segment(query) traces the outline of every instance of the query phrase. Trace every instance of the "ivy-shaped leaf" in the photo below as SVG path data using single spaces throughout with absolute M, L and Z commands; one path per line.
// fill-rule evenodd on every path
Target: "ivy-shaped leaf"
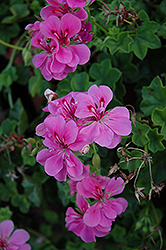
M 86 72 L 82 72 L 78 74 L 77 74 L 72 78 L 71 83 L 71 87 L 73 91 L 80 91 L 78 92 L 83 91 L 81 92 L 86 91 L 88 91 L 86 90 L 90 87 L 89 80 L 89 76 Z
M 138 58 L 142 60 L 146 55 L 149 47 L 151 49 L 156 49 L 161 47 L 161 43 L 160 40 L 156 34 L 155 34 L 159 28 L 160 27 L 159 24 L 154 21 L 149 21 L 149 18 L 145 11 L 144 12 L 143 10 L 138 13 L 138 17 L 141 18 L 142 21 L 144 21 L 142 25 L 137 28 L 137 32 L 136 33 L 131 35 L 134 41 L 131 45 L 131 49 Z
M 104 59 L 100 64 L 98 63 L 94 63 L 91 67 L 89 72 L 91 77 L 97 81 L 94 82 L 98 85 L 106 85 L 110 87 L 114 92 L 115 88 L 115 84 L 120 78 L 122 73 L 117 69 L 116 68 L 112 68 L 111 61 L 108 59 Z
M 29 125 L 28 120 L 27 114 L 24 108 L 20 99 L 19 99 L 15 102 L 14 107 L 11 111 L 10 109 L 9 117 L 14 120 L 17 120 L 18 122 L 18 129 L 17 127 L 18 132 L 20 135 L 24 133 L 28 126 Z
M 161 130 L 161 134 L 163 134 L 166 141 L 166 106 L 165 108 L 161 110 L 162 109 L 155 109 L 153 113 L 152 114 L 152 120 L 155 125 L 157 125 L 162 126 Z
M 136 121 L 135 126 L 136 124 L 136 128 L 134 125 L 132 128 L 133 137 L 132 135 L 132 141 L 135 145 L 143 147 L 144 145 L 148 143 L 149 139 L 148 139 L 147 135 L 150 129 L 150 127 L 148 125 L 140 123 L 141 122 Z
M 133 40 L 129 34 L 129 32 L 127 31 L 125 31 L 118 34 L 117 38 L 109 37 L 108 36 L 105 40 L 105 46 L 108 47 L 109 50 L 112 55 L 119 50 L 120 50 L 125 53 L 129 53 L 130 51 L 130 46 L 133 42 Z
M 140 107 L 143 112 L 146 116 L 152 114 L 153 110 L 156 108 L 162 109 L 165 108 L 166 104 L 166 86 L 163 86 L 161 79 L 159 77 L 155 77 L 157 78 L 154 78 L 150 85 L 147 87 L 143 87 L 142 94 L 143 101 L 141 103 Z
M 138 75 L 138 70 L 136 66 L 132 63 L 133 55 L 132 53 L 127 53 L 117 52 L 115 55 L 111 56 L 111 60 L 113 64 L 116 68 L 120 69 L 120 70 L 122 73 L 123 74 L 127 76 L 127 77 L 132 79 L 132 78 L 136 77 L 137 73 Z
M 6 88 L 10 86 L 13 82 L 17 80 L 18 77 L 16 73 L 16 68 L 13 66 L 9 68 L 6 68 L 1 72 L 0 77 L 0 91 L 2 87 L 2 86 L 6 87 Z
M 34 69 L 35 75 L 36 76 L 32 76 L 29 80 L 28 85 L 29 83 L 29 91 L 32 97 L 34 97 L 37 93 L 40 96 L 42 96 L 45 90 L 50 87 L 49 83 L 47 81 L 43 79 L 42 75 L 39 69 Z
M 151 152 L 156 153 L 157 151 L 161 151 L 165 149 L 164 144 L 163 146 L 162 140 L 164 139 L 164 135 L 162 135 L 158 133 L 158 129 L 156 128 L 154 129 L 150 129 L 150 132 L 149 130 L 147 137 L 148 135 L 149 140 L 148 147 Z

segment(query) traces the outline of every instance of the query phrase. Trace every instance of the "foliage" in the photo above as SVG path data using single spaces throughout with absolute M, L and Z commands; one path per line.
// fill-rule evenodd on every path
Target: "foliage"
M 115 14 L 104 15 L 102 0 L 97 0 L 85 8 L 88 13 L 88 21 L 92 23 L 92 40 L 86 44 L 91 50 L 91 59 L 86 65 L 79 65 L 74 73 L 70 73 L 66 78 L 60 81 L 53 79 L 49 82 L 44 79 L 39 69 L 35 69 L 32 63 L 34 52 L 31 47 L 28 34 L 23 28 L 30 23 L 34 23 L 39 15 L 41 8 L 45 6 L 45 1 L 19 0 L 6 0 L 1 5 L 0 16 L 0 54 L 1 60 L 0 89 L 0 221 L 11 218 L 18 227 L 24 227 L 31 236 L 30 243 L 33 250 L 54 250 L 87 249 L 97 250 L 112 249 L 117 250 L 166 249 L 166 229 L 165 225 L 166 215 L 166 209 L 164 205 L 166 166 L 165 154 L 166 140 L 166 40 L 165 0 L 147 1 L 122 1 L 129 11 L 135 9 L 138 19 L 142 21 L 138 26 L 136 19 L 129 18 L 122 23 L 120 18 L 118 26 Z M 110 150 L 96 145 L 91 147 L 89 152 L 85 155 L 78 154 L 79 159 L 83 162 L 90 165 L 91 170 L 101 167 L 101 173 L 106 176 L 109 172 L 110 176 L 122 176 L 127 184 L 123 194 L 129 205 L 126 211 L 118 217 L 109 235 L 103 238 L 98 238 L 96 243 L 86 243 L 65 228 L 65 214 L 68 205 L 72 206 L 75 201 L 75 197 L 70 196 L 70 189 L 67 183 L 58 183 L 54 178 L 47 175 L 41 165 L 36 162 L 36 154 L 43 148 L 42 139 L 35 135 L 35 127 L 44 120 L 47 114 L 41 110 L 48 104 L 43 96 L 44 91 L 49 88 L 57 93 L 60 98 L 72 91 L 86 92 L 93 84 L 110 86 L 114 94 L 113 101 L 109 104 L 108 109 L 112 109 L 116 106 L 125 106 L 129 109 L 132 123 L 132 133 L 128 136 L 123 138 L 120 144 L 115 148 Z M 105 1 L 110 10 L 115 12 L 115 7 L 119 8 L 120 0 Z M 1 41 L 5 42 L 8 46 L 15 45 L 11 48 L 6 47 Z M 150 175 L 153 174 L 153 182 Z

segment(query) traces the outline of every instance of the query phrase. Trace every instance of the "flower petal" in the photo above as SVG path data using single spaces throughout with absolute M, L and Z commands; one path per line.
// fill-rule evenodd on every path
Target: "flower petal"
M 5 239 L 10 236 L 10 235 L 14 229 L 14 225 L 13 221 L 9 220 L 5 220 L 1 222 L 0 225 L 0 235 L 2 235 L 2 238 Z
M 68 13 L 64 15 L 63 15 L 61 19 L 61 29 L 64 36 L 66 37 L 66 32 L 67 34 L 67 38 L 70 38 L 77 34 L 80 31 L 81 27 L 81 23 L 80 19 L 73 15 L 69 13 Z
M 25 243 L 25 242 L 29 240 L 30 237 L 28 232 L 23 229 L 18 229 L 16 230 L 15 230 L 11 236 L 8 241 L 8 243 L 16 245 L 21 245 Z
M 54 176 L 62 170 L 63 166 L 63 161 L 62 154 L 54 154 L 53 156 L 49 157 L 46 161 L 44 166 L 45 170 L 46 173 L 51 176 Z
M 90 49 L 84 44 L 78 44 L 74 45 L 69 45 L 69 46 L 79 58 L 79 65 L 82 65 L 88 62 L 90 58 L 90 53 L 91 55 Z

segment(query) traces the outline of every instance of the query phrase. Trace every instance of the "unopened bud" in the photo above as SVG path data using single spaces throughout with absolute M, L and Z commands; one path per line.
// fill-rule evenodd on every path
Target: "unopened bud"
M 58 95 L 56 93 L 49 89 L 46 89 L 44 93 L 44 95 L 46 98 L 48 103 L 56 99 L 58 99 Z
M 87 144 L 79 151 L 83 154 L 85 154 L 89 152 L 90 146 L 91 145 Z
M 95 168 L 99 169 L 100 165 L 100 160 L 101 162 L 100 157 L 97 153 L 94 153 L 92 160 L 92 163 Z

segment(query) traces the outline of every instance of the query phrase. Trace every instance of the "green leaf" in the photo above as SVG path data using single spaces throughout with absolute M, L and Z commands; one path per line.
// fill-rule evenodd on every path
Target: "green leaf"
M 0 88 L 1 90 L 2 86 L 6 87 L 6 88 L 10 86 L 14 81 L 16 81 L 18 77 L 16 73 L 16 68 L 13 66 L 9 68 L 5 68 L 1 73 L 0 76 Z
M 143 124 L 140 122 L 136 121 L 135 126 L 136 124 L 136 128 L 134 125 L 132 128 L 133 137 L 132 135 L 132 141 L 135 145 L 143 147 L 144 145 L 148 143 L 149 140 L 147 135 L 150 129 L 150 127 L 148 125 L 144 124 Z
M 129 53 L 130 51 L 130 46 L 133 42 L 133 40 L 129 34 L 129 32 L 127 31 L 126 31 L 119 33 L 116 40 L 116 38 L 108 37 L 105 39 L 105 46 L 108 47 L 109 50 L 112 55 L 119 50 L 125 53 Z
M 161 110 L 162 109 L 157 109 L 157 108 L 153 111 L 152 116 L 152 120 L 155 125 L 157 125 L 162 126 L 161 133 L 162 134 L 164 135 L 165 141 L 166 139 L 166 106 L 165 108 Z
M 143 101 L 141 103 L 140 107 L 143 112 L 146 116 L 152 114 L 153 110 L 156 108 L 161 109 L 165 108 L 166 104 L 166 86 L 163 86 L 161 79 L 159 77 L 155 77 L 157 78 L 154 78 L 150 85 L 147 87 L 143 87 L 142 94 Z
M 29 83 L 29 91 L 32 97 L 34 97 L 37 93 L 39 96 L 43 96 L 43 92 L 48 88 L 50 88 L 50 87 L 49 83 L 45 80 L 43 80 L 43 77 L 39 69 L 35 69 L 34 72 L 35 72 L 35 76 L 32 76 L 29 80 L 28 85 Z
M 148 147 L 151 152 L 156 153 L 157 151 L 161 151 L 165 149 L 164 144 L 163 146 L 162 140 L 164 139 L 164 135 L 162 135 L 158 133 L 158 129 L 156 128 L 154 129 L 150 129 L 150 132 L 149 130 L 147 137 L 148 135 L 149 140 Z
M 68 204 L 70 201 L 70 188 L 68 184 L 67 183 L 63 183 L 57 182 L 58 191 L 58 195 L 61 200 L 61 201 L 63 205 L 64 206 L 68 205 Z
M 120 226 L 116 224 L 111 232 L 111 236 L 112 236 L 115 242 L 122 243 L 124 242 L 124 238 L 126 234 L 126 230 L 125 228 Z
M 30 207 L 30 203 L 27 199 L 25 195 L 18 195 L 20 194 L 13 196 L 11 200 L 12 205 L 19 208 L 19 210 L 23 213 L 28 213 Z
M 41 203 L 41 185 L 39 183 L 35 182 L 31 179 L 27 177 L 25 177 L 22 183 L 22 185 L 25 189 L 25 193 L 31 202 L 37 207 L 39 207 Z
M 166 38 L 166 22 L 164 23 L 163 23 L 158 31 L 158 36 L 162 36 L 165 40 Z
M 3 134 L 9 135 L 10 133 L 15 132 L 16 127 L 18 122 L 14 120 L 10 120 L 8 117 L 7 119 L 3 121 L 1 125 L 2 133 Z
M 91 77 L 97 81 L 95 82 L 98 86 L 101 85 L 106 85 L 110 87 L 114 92 L 115 88 L 115 83 L 119 80 L 121 76 L 121 72 L 117 69 L 116 68 L 112 68 L 111 61 L 108 59 L 104 59 L 100 64 L 98 63 L 94 63 L 91 67 L 89 72 Z
M 142 60 L 146 55 L 149 47 L 151 49 L 156 49 L 161 47 L 161 43 L 160 40 L 156 34 L 155 36 L 155 34 L 159 28 L 159 24 L 153 21 L 149 21 L 149 18 L 145 11 L 144 12 L 143 10 L 138 13 L 138 17 L 140 17 L 143 22 L 142 26 L 139 26 L 136 33 L 131 35 L 134 41 L 131 45 L 131 49 L 138 58 Z
M 73 77 L 71 81 L 71 87 L 73 91 L 77 91 L 82 92 L 87 91 L 87 90 L 89 87 L 90 86 L 89 81 L 89 76 L 86 72 L 82 72 L 78 74 Z
M 111 60 L 114 66 L 120 70 L 123 74 L 127 76 L 127 77 L 132 79 L 132 78 L 136 77 L 137 73 L 138 75 L 138 70 L 136 66 L 132 63 L 133 55 L 132 53 L 127 53 L 117 52 L 115 55 L 111 56 Z
M 24 133 L 28 127 L 29 126 L 28 119 L 26 112 L 24 108 L 20 99 L 19 99 L 15 102 L 14 107 L 11 111 L 10 109 L 9 117 L 12 119 L 17 119 L 18 123 L 18 129 L 17 127 L 18 132 L 20 135 Z
M 4 220 L 10 220 L 13 213 L 12 212 L 8 206 L 0 208 L 0 222 Z
M 23 164 L 31 166 L 34 166 L 36 163 L 36 158 L 35 157 L 31 155 L 31 149 L 30 149 L 26 147 L 24 147 L 21 152 L 21 155 L 23 160 Z
M 20 28 L 18 24 L 17 23 L 13 23 L 15 24 L 9 25 L 0 24 L 0 36 L 1 40 L 5 41 L 3 42 L 7 42 L 9 43 L 11 39 L 12 38 L 17 37 L 20 31 Z M 5 46 L 0 44 L 0 54 L 5 54 L 6 50 L 7 46 L 6 48 Z
M 27 4 L 14 4 L 11 8 L 10 6 L 10 10 L 13 15 L 14 16 L 9 16 L 5 17 L 2 21 L 2 23 L 7 24 L 12 24 L 12 23 L 17 21 L 17 20 L 25 17 L 29 15 L 30 11 L 28 9 Z

